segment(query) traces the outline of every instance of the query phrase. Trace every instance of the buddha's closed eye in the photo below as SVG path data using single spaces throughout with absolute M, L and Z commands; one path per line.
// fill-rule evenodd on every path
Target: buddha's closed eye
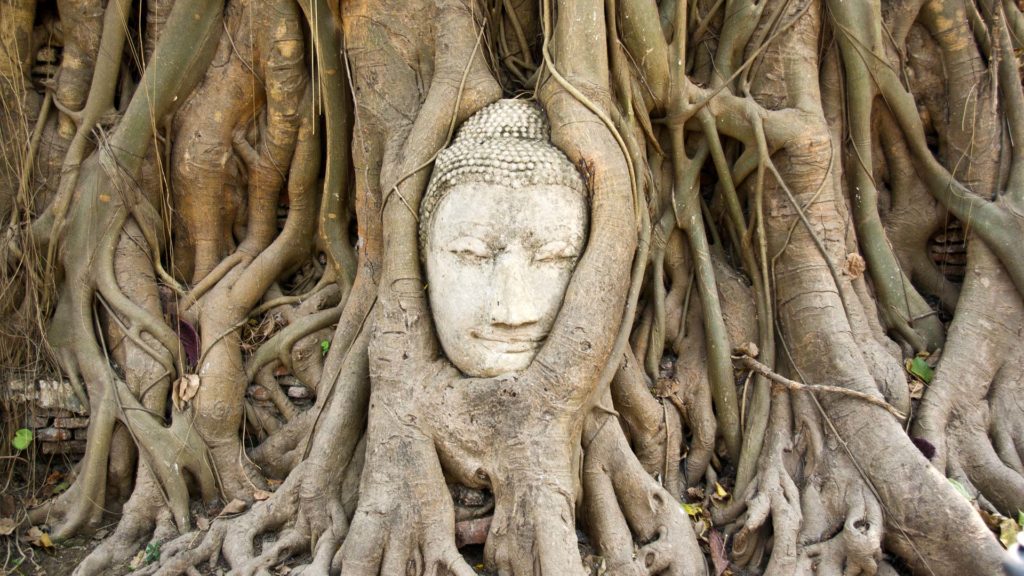
M 533 259 L 534 262 L 550 262 L 554 263 L 571 261 L 577 257 L 577 248 L 568 242 L 561 240 L 556 240 L 547 243 L 538 248 L 534 254 Z
M 450 242 L 447 247 L 448 251 L 457 256 L 470 260 L 484 260 L 494 257 L 494 252 L 489 245 L 482 240 L 478 238 L 470 236 L 462 236 Z

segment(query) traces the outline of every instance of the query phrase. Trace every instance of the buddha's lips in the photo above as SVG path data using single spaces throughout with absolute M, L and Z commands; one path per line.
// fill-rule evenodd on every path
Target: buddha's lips
M 510 353 L 531 351 L 537 347 L 546 339 L 547 334 L 527 333 L 489 331 L 470 330 L 471 336 L 485 342 L 487 346 L 495 345 L 501 352 Z

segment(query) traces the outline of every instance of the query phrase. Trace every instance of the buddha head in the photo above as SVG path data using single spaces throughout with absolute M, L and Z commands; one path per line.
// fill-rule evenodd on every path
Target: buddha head
M 501 100 L 482 109 L 463 124 L 451 145 L 438 155 L 430 183 L 422 201 L 419 227 L 421 256 L 425 264 L 429 298 L 440 343 L 448 359 L 464 374 L 475 377 L 490 377 L 522 370 L 530 365 L 552 328 L 577 261 L 586 243 L 589 216 L 586 186 L 572 162 L 550 142 L 549 127 L 543 111 L 534 103 L 520 100 Z

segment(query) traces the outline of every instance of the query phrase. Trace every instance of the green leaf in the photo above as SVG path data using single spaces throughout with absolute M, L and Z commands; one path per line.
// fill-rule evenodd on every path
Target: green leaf
M 63 481 L 54 486 L 53 493 L 58 494 L 66 490 L 70 487 L 69 483 L 67 481 Z
M 25 450 L 31 445 L 34 436 L 32 430 L 25 428 L 21 428 L 16 431 L 11 441 L 12 446 L 17 450 Z
M 965 498 L 970 501 L 972 498 L 964 486 L 958 481 L 952 478 L 947 478 L 950 484 Z
M 325 339 L 320 342 L 320 344 L 322 355 L 326 356 L 330 348 L 331 343 L 330 341 Z
M 926 383 L 930 383 L 934 376 L 934 371 L 932 367 L 928 365 L 924 359 L 919 357 L 915 357 L 907 362 L 906 368 L 909 373 Z
M 144 560 L 145 564 L 149 564 L 156 561 L 160 560 L 160 542 L 156 541 L 148 543 L 145 549 L 145 553 Z

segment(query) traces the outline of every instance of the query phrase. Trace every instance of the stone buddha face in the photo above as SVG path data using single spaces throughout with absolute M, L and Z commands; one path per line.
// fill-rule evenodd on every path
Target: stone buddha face
M 490 377 L 525 369 L 531 363 L 552 328 L 574 268 L 587 240 L 588 204 L 580 176 L 560 151 L 548 142 L 546 122 L 541 134 L 526 129 L 527 138 L 507 137 L 508 124 L 527 122 L 529 127 L 543 120 L 543 112 L 525 101 L 500 101 L 469 119 L 454 143 L 439 156 L 421 216 L 421 250 L 426 269 L 429 298 L 439 338 L 447 358 L 467 376 Z M 491 125 L 475 130 L 473 122 Z M 487 113 L 501 117 L 488 119 Z
M 454 187 L 440 203 L 432 220 L 426 260 L 430 301 L 440 340 L 448 358 L 465 373 L 472 376 L 489 377 L 525 369 L 533 359 L 553 324 L 576 262 L 584 247 L 587 228 L 587 206 L 580 194 L 564 186 L 538 185 L 513 190 L 494 184 L 464 184 Z

